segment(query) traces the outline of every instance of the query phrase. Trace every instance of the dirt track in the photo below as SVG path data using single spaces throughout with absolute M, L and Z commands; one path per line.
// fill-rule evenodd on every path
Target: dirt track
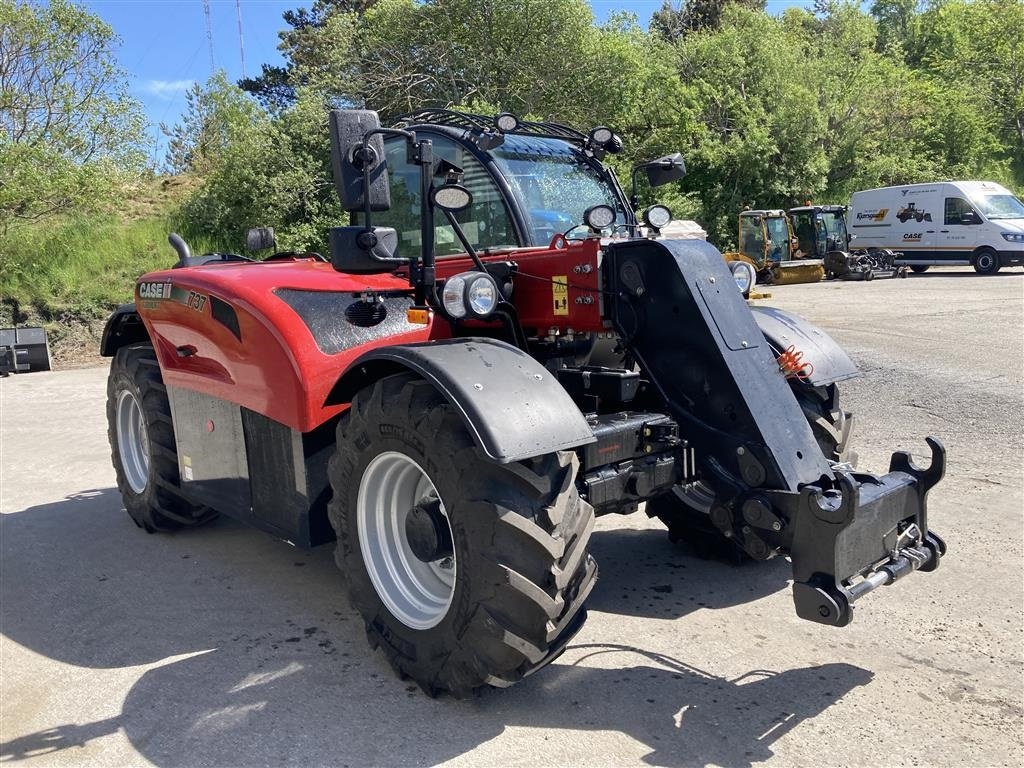
M 587 624 L 562 658 L 526 683 L 467 702 L 426 699 L 413 685 L 394 679 L 381 654 L 368 651 L 358 618 L 343 598 L 329 548 L 307 554 L 226 519 L 185 535 L 148 536 L 131 524 L 114 489 L 105 432 L 103 368 L 11 377 L 0 383 L 2 565 L 0 760 L 30 758 L 30 764 L 301 765 L 433 764 L 494 765 L 749 765 L 766 761 L 784 765 L 1019 765 L 1024 763 L 1024 551 L 1024 351 L 1024 273 L 1016 268 L 992 279 L 953 269 L 897 281 L 783 287 L 770 303 L 801 312 L 837 337 L 866 373 L 844 390 L 847 406 L 859 415 L 855 438 L 863 468 L 885 471 L 891 450 L 924 451 L 923 435 L 939 435 L 950 451 L 947 477 L 930 496 L 931 523 L 949 542 L 950 554 L 933 575 L 916 575 L 863 601 L 852 626 L 839 631 L 800 621 L 793 614 L 785 560 L 738 568 L 695 559 L 668 543 L 662 529 L 642 516 L 601 518 L 592 548 L 602 568 Z

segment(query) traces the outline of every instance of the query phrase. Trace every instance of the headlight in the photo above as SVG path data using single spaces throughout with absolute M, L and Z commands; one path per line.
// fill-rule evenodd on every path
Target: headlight
M 656 230 L 660 230 L 668 225 L 672 219 L 672 214 L 669 208 L 663 205 L 652 205 L 643 211 L 642 217 L 647 226 Z
M 442 295 L 442 302 L 446 312 L 451 316 L 455 318 L 462 318 L 467 314 L 467 310 L 464 299 L 466 280 L 460 275 L 448 279 L 444 285 Z
M 519 127 L 519 121 L 517 117 L 510 113 L 501 113 L 495 116 L 495 124 L 499 131 L 506 133 L 514 131 Z
M 482 274 L 470 282 L 466 291 L 466 300 L 470 313 L 478 317 L 485 317 L 491 314 L 495 308 L 498 300 L 498 289 L 491 276 Z
M 594 232 L 599 232 L 609 227 L 614 223 L 616 216 L 615 210 L 609 205 L 601 204 L 589 207 L 584 213 L 584 221 Z
M 730 264 L 733 277 L 738 289 L 745 298 L 756 284 L 756 272 L 753 266 L 745 262 L 741 262 L 737 261 Z
M 1003 232 L 1001 234 L 1004 240 L 1011 242 L 1019 242 L 1024 243 L 1024 233 L 1013 233 Z
M 501 297 L 496 283 L 490 274 L 473 271 L 458 274 L 448 279 L 444 284 L 442 291 L 442 303 L 447 314 L 454 319 L 460 319 L 468 316 L 473 318 L 484 319 L 493 313 Z

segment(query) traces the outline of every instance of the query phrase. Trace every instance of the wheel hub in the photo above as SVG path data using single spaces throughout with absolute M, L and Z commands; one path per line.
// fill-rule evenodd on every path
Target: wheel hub
M 413 507 L 407 514 L 405 524 L 405 533 L 410 547 L 416 558 L 425 563 L 435 562 L 453 555 L 453 544 L 447 519 L 442 512 L 440 501 L 436 499 L 427 499 Z
M 398 451 L 387 451 L 376 456 L 364 470 L 358 489 L 356 511 L 359 545 L 366 571 L 380 599 L 395 618 L 413 629 L 428 629 L 440 623 L 447 614 L 454 598 L 457 559 L 453 552 L 451 524 L 443 503 L 429 477 L 413 459 Z

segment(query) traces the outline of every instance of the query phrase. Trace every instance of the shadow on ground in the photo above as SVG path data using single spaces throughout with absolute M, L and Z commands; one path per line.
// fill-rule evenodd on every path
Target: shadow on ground
M 49 754 L 122 730 L 140 755 L 160 766 L 207 764 L 431 764 L 458 756 L 501 734 L 507 726 L 621 732 L 646 746 L 651 765 L 747 765 L 769 758 L 774 741 L 872 677 L 866 670 L 840 663 L 776 673 L 756 670 L 729 681 L 636 646 L 587 645 L 581 638 L 564 657 L 522 685 L 463 701 L 426 699 L 412 684 L 395 679 L 380 654 L 368 651 L 359 618 L 347 605 L 328 547 L 307 554 L 225 519 L 201 530 L 170 536 L 147 536 L 129 522 L 113 489 L 102 489 L 0 517 L 0 577 L 4 635 L 35 652 L 80 667 L 109 669 L 150 664 L 126 697 L 119 716 L 85 724 L 63 724 L 0 744 L 0 761 Z M 736 588 L 726 586 L 728 566 L 688 558 L 673 550 L 659 531 L 599 531 L 593 550 L 607 561 L 591 609 L 616 613 L 678 618 L 697 607 L 725 607 L 775 591 L 784 583 L 784 568 L 746 569 Z M 622 589 L 631 579 L 639 594 Z M 647 593 L 641 586 L 672 588 Z

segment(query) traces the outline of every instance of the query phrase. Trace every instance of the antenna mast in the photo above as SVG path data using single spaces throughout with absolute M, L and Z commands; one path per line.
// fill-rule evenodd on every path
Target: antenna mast
M 203 0 L 204 13 L 205 17 L 206 32 L 208 40 L 211 73 L 214 71 L 216 66 L 215 62 L 211 15 L 210 4 L 209 0 Z
M 246 77 L 245 70 L 245 66 L 244 45 L 242 23 L 241 4 L 241 0 L 236 0 L 236 11 L 238 31 L 241 66 L 241 75 L 243 79 Z

